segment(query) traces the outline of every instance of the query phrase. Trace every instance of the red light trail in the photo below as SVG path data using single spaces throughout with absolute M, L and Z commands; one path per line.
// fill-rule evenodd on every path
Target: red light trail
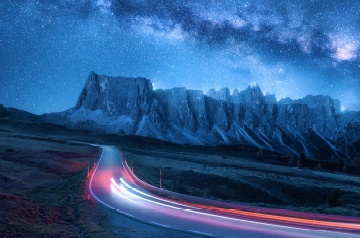
M 224 237 L 243 236 L 262 237 L 266 236 L 283 237 L 358 237 L 360 233 L 360 218 L 352 217 L 316 214 L 258 207 L 253 207 L 216 201 L 179 194 L 155 187 L 137 178 L 128 165 L 123 162 L 117 148 L 110 146 L 103 146 L 103 153 L 96 166 L 92 171 L 89 184 L 89 189 L 93 198 L 111 209 L 137 220 L 170 229 L 179 230 L 199 234 Z

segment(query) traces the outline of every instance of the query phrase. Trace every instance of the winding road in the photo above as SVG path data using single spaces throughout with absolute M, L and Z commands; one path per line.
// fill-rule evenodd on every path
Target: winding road
M 119 152 L 115 146 L 101 146 L 103 152 L 95 168 L 94 168 L 89 181 L 89 190 L 93 198 L 107 207 L 136 220 L 157 226 L 206 236 L 221 237 L 308 237 L 360 237 L 360 224 L 351 218 L 343 220 L 334 221 L 328 220 L 315 220 L 278 215 L 273 215 L 236 210 L 238 209 L 212 207 L 207 205 L 163 197 L 148 192 L 150 186 L 139 180 L 123 162 Z M 140 186 L 144 184 L 147 186 Z

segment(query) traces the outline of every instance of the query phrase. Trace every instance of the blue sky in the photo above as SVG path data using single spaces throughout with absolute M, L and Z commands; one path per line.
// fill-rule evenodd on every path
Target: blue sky
M 90 71 L 113 76 L 145 77 L 151 79 L 156 88 L 184 87 L 206 91 L 211 88 L 228 87 L 231 91 L 236 88 L 243 91 L 247 86 L 258 83 L 264 93 L 276 94 L 278 99 L 286 97 L 297 99 L 309 94 L 324 94 L 341 100 L 344 109 L 358 109 L 360 104 L 360 60 L 359 56 L 360 40 L 360 2 L 347 0 L 305 0 L 285 1 L 281 0 L 235 1 L 195 1 L 105 0 L 26 0 L 5 0 L 0 2 L 0 103 L 39 114 L 47 112 L 62 111 L 74 106 Z

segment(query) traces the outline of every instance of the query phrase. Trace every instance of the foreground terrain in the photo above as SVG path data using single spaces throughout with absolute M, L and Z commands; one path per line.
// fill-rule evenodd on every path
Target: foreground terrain
M 170 235 L 174 237 L 190 237 L 183 233 L 146 225 L 112 212 L 100 205 L 90 198 L 87 188 L 88 176 L 88 171 L 99 157 L 101 151 L 97 148 L 68 141 L 72 139 L 86 139 L 88 135 L 84 133 L 74 133 L 70 131 L 39 124 L 26 124 L 1 121 L 0 128 L 0 237 L 162 237 Z
M 160 171 L 161 169 L 162 188 L 185 194 L 259 206 L 274 207 L 318 213 L 325 213 L 352 216 L 360 216 L 360 177 L 354 173 L 349 175 L 342 172 L 330 172 L 324 169 L 315 167 L 299 167 L 295 164 L 265 163 L 254 158 L 255 153 L 246 151 L 236 153 L 221 153 L 215 150 L 201 151 L 191 148 L 181 149 L 172 148 L 168 149 L 136 148 L 123 148 L 123 155 L 127 160 L 128 164 L 133 168 L 135 174 L 141 179 L 155 186 L 160 187 Z
M 320 213 L 338 214 L 352 216 L 360 216 L 360 180 L 357 170 L 343 170 L 342 166 L 333 166 L 305 161 L 301 166 L 291 158 L 282 158 L 281 155 L 265 151 L 259 157 L 259 150 L 253 147 L 244 147 L 240 150 L 231 150 L 231 148 L 182 146 L 146 138 L 130 136 L 97 135 L 82 131 L 73 131 L 57 126 L 39 123 L 27 123 L 0 119 L 0 233 L 6 237 L 21 236 L 70 237 L 164 237 L 170 235 L 174 237 L 189 237 L 190 235 L 140 223 L 110 211 L 89 198 L 87 187 L 88 172 L 99 158 L 100 149 L 75 142 L 80 141 L 91 143 L 117 145 L 136 175 L 145 181 L 158 187 L 161 169 L 163 188 L 181 193 L 238 203 L 283 208 Z
M 335 238 L 358 237 L 360 232 L 360 219 L 355 217 L 349 217 L 329 215 L 314 215 L 310 213 L 297 212 L 284 210 L 255 207 L 227 203 L 196 197 L 190 197 L 186 195 L 178 194 L 151 186 L 137 179 L 131 170 L 121 158 L 116 146 L 101 146 L 103 150 L 102 156 L 91 177 L 89 187 L 92 197 L 110 209 L 139 220 L 159 226 L 175 230 L 215 237 L 244 237 L 261 238 L 265 237 L 300 238 L 315 238 L 322 237 Z

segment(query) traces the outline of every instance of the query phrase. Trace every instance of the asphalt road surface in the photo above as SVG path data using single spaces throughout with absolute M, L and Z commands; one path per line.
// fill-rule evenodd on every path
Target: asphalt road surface
M 228 212 L 221 212 L 221 209 L 211 208 L 211 209 L 204 205 L 178 201 L 155 195 L 140 187 L 129 168 L 124 164 L 116 147 L 112 146 L 101 146 L 103 152 L 96 166 L 93 170 L 89 183 L 89 189 L 91 194 L 94 199 L 111 209 L 116 210 L 121 215 L 125 215 L 139 221 L 170 229 L 208 236 L 219 237 L 307 237 L 360 237 L 360 223 L 337 221 L 316 221 L 291 217 L 277 216 L 269 216 L 265 214 L 257 213 L 259 214 L 238 211 L 235 209 L 228 209 Z

